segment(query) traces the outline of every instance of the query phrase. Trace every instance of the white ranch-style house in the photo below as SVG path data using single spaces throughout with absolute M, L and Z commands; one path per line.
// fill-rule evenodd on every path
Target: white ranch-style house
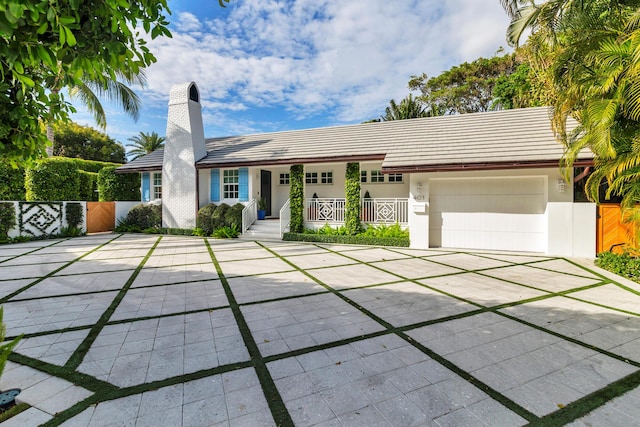
M 596 207 L 591 203 L 574 203 L 572 183 L 565 183 L 558 165 L 563 152 L 551 129 L 548 108 L 543 107 L 281 132 L 205 139 L 197 85 L 192 82 L 173 86 L 170 95 L 165 148 L 137 159 L 119 168 L 119 172 L 142 173 L 142 202 L 162 199 L 164 227 L 195 228 L 197 209 L 210 203 L 245 204 L 243 232 L 255 221 L 257 199 L 266 198 L 268 218 L 281 218 L 283 230 L 288 223 L 290 169 L 291 165 L 305 165 L 305 226 L 339 225 L 344 219 L 346 163 L 358 162 L 361 168 L 362 218 L 364 223 L 398 223 L 409 228 L 412 248 L 455 248 L 534 252 L 566 256 L 593 257 L 595 253 Z M 585 152 L 575 166 L 592 165 L 592 153 Z M 363 199 L 367 190 L 371 199 Z

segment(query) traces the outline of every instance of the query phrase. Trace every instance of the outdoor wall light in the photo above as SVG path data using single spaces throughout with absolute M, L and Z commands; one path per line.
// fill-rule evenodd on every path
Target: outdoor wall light
M 562 193 L 566 192 L 566 181 L 563 179 L 561 178 L 557 180 L 557 188 L 560 193 Z

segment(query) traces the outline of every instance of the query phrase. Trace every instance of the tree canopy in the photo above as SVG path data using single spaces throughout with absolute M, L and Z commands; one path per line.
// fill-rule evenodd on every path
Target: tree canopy
M 90 2 L 75 0 L 48 2 L 37 0 L 5 0 L 0 12 L 0 74 L 0 113 L 3 119 L 0 123 L 0 157 L 5 161 L 16 164 L 36 158 L 43 153 L 46 141 L 40 122 L 55 122 L 68 119 L 68 113 L 74 109 L 57 90 L 62 88 L 78 86 L 87 81 L 95 82 L 98 88 L 106 89 L 121 75 L 136 74 L 156 61 L 146 45 L 145 35 L 155 38 L 161 36 L 171 36 L 165 14 L 170 13 L 166 0 L 98 0 Z
M 54 125 L 54 136 L 53 155 L 58 156 L 117 163 L 123 163 L 126 161 L 125 154 L 125 149 L 123 145 L 107 135 L 90 127 L 84 126 L 71 122 L 65 122 Z
M 513 19 L 508 34 L 510 40 L 516 44 L 525 27 L 533 31 L 527 43 L 534 46 L 531 64 L 538 74 L 548 81 L 554 113 L 553 124 L 559 139 L 565 144 L 564 164 L 568 173 L 580 152 L 588 147 L 594 154 L 595 170 L 586 182 L 586 191 L 591 200 L 598 201 L 602 181 L 608 183 L 607 196 L 616 195 L 622 197 L 622 204 L 627 214 L 640 218 L 637 204 L 640 200 L 640 0 L 596 0 L 588 2 L 576 0 L 556 0 L 522 6 L 518 0 L 500 0 Z M 565 124 L 570 116 L 580 123 L 575 131 L 567 133 Z
M 165 137 L 160 137 L 157 132 L 147 133 L 140 132 L 138 135 L 127 139 L 133 143 L 125 146 L 133 148 L 128 152 L 128 156 L 132 156 L 131 160 L 135 160 L 137 158 L 150 153 L 164 147 Z
M 480 58 L 470 63 L 466 62 L 450 69 L 435 77 L 430 77 L 425 73 L 419 76 L 412 76 L 408 84 L 409 89 L 421 91 L 420 100 L 432 110 L 445 114 L 459 114 L 488 111 L 496 107 L 493 102 L 494 98 L 493 90 L 499 79 L 514 73 L 520 64 L 514 53 L 490 58 Z

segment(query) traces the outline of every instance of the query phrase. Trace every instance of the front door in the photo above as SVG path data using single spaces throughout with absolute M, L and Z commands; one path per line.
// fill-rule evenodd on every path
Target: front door
M 271 201 L 272 194 L 271 189 L 271 171 L 261 170 L 261 180 L 260 191 L 261 197 L 266 200 L 266 216 L 272 216 L 271 208 L 272 199 Z

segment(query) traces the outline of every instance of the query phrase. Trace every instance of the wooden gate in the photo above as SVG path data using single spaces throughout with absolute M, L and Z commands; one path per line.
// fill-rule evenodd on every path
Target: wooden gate
M 115 228 L 115 202 L 87 202 L 87 233 L 111 231 Z
M 596 228 L 596 253 L 611 251 L 615 253 L 621 253 L 624 245 L 630 245 L 635 246 L 635 240 L 636 231 L 634 225 L 627 223 L 623 223 L 620 206 L 619 204 L 604 204 L 598 206 L 598 210 Z

